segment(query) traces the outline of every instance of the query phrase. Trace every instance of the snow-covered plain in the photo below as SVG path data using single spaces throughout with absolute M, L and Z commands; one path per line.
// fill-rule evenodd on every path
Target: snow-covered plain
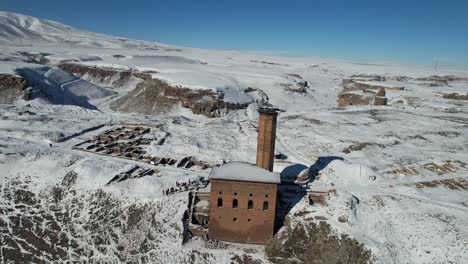
M 420 77 L 448 75 L 468 77 L 467 69 L 438 68 L 390 63 L 363 63 L 317 58 L 295 58 L 261 55 L 235 51 L 212 51 L 131 40 L 76 30 L 62 24 L 21 15 L 0 12 L 0 73 L 15 74 L 22 70 L 34 75 L 36 80 L 52 84 L 54 100 L 18 101 L 11 105 L 0 105 L 0 206 L 1 262 L 16 261 L 44 262 L 63 259 L 100 262 L 137 261 L 159 263 L 226 263 L 246 256 L 261 263 L 271 262 L 261 246 L 228 244 L 214 245 L 195 238 L 184 245 L 182 218 L 188 202 L 187 192 L 164 197 L 163 191 L 178 182 L 208 175 L 209 171 L 159 167 L 162 176 L 137 178 L 106 185 L 113 176 L 130 168 L 132 162 L 75 151 L 70 147 L 97 134 L 100 130 L 78 134 L 89 127 L 105 124 L 103 129 L 122 124 L 139 124 L 159 127 L 166 137 L 163 145 L 150 146 L 149 153 L 177 158 L 189 156 L 212 163 L 223 161 L 255 162 L 257 114 L 255 102 L 244 110 L 232 111 L 218 118 L 206 118 L 180 106 L 171 112 L 146 116 L 109 110 L 109 103 L 132 90 L 135 82 L 125 89 L 116 90 L 72 76 L 55 67 L 57 63 L 68 62 L 101 67 L 153 72 L 151 76 L 192 89 L 208 89 L 224 92 L 226 101 L 240 103 L 254 101 L 244 90 L 249 87 L 260 89 L 268 96 L 269 102 L 286 111 L 279 115 L 276 150 L 288 158 L 275 164 L 275 171 L 280 173 L 288 167 L 299 164 L 315 169 L 319 172 L 308 188 L 312 190 L 332 189 L 336 191 L 325 206 L 310 206 L 305 197 L 296 204 L 288 215 L 293 223 L 317 221 L 317 215 L 326 218 L 336 234 L 347 234 L 371 249 L 375 263 L 468 263 L 468 186 L 435 184 L 421 187 L 420 183 L 441 180 L 462 181 L 468 179 L 468 101 L 442 98 L 443 93 L 467 94 L 468 82 L 451 82 L 446 86 L 433 86 L 419 81 L 395 80 L 395 76 Z M 360 106 L 338 109 L 336 100 L 343 79 L 359 74 L 387 76 L 379 85 L 406 87 L 401 91 L 387 90 L 388 106 Z M 284 88 L 307 80 L 307 93 L 294 93 Z M 34 55 L 45 57 L 49 64 L 43 65 L 30 59 Z M 69 141 L 57 142 L 56 138 L 70 137 Z

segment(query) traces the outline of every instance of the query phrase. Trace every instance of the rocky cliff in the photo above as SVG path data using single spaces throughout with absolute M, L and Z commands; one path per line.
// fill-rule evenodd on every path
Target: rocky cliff
M 180 105 L 191 110 L 194 114 L 201 114 L 210 117 L 215 117 L 226 111 L 246 108 L 249 104 L 241 104 L 225 102 L 222 93 L 217 93 L 211 90 L 205 90 L 199 89 L 197 90 L 171 85 L 161 79 L 152 78 L 150 74 L 141 74 L 137 76 L 142 78 L 143 82 L 139 83 L 135 89 L 126 95 L 111 104 L 112 109 L 124 112 L 133 112 L 143 114 L 155 114 L 169 111 L 175 107 Z

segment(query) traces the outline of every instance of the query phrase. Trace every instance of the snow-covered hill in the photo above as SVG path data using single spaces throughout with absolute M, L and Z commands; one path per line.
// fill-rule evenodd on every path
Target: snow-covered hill
M 370 259 L 377 263 L 467 263 L 468 163 L 468 99 L 468 73 L 465 69 L 439 68 L 391 63 L 367 63 L 318 58 L 293 58 L 234 51 L 219 51 L 177 47 L 81 31 L 59 23 L 17 14 L 0 12 L 0 81 L 0 95 L 6 98 L 0 108 L 0 262 L 63 262 L 67 260 L 82 262 L 203 263 L 361 263 Z M 286 214 L 284 224 L 266 250 L 262 246 L 231 244 L 194 238 L 184 245 L 184 210 L 188 203 L 188 193 L 183 191 L 167 196 L 162 192 L 178 183 L 208 176 L 208 171 L 200 168 L 186 170 L 172 166 L 141 165 L 161 171 L 155 176 L 145 176 L 107 184 L 114 176 L 142 162 L 74 150 L 73 146 L 91 138 L 108 129 L 124 125 L 141 125 L 157 130 L 153 141 L 146 150 L 150 155 L 178 159 L 189 156 L 212 164 L 231 161 L 254 162 L 257 136 L 257 105 L 266 102 L 282 108 L 277 125 L 277 151 L 284 159 L 276 161 L 274 170 L 293 180 L 299 168 L 309 170 L 309 191 L 329 191 L 330 195 L 326 203 L 310 205 L 307 197 L 285 185 L 279 209 Z M 337 108 L 337 96 L 343 89 L 343 78 L 350 87 L 363 87 L 362 93 L 377 87 L 392 87 L 386 90 L 387 106 L 351 105 L 343 109 Z M 32 91 L 26 102 L 20 94 L 23 90 Z M 349 94 L 359 93 L 349 88 Z
M 129 39 L 116 37 L 78 30 L 67 25 L 52 21 L 14 13 L 0 12 L 0 44 L 36 45 L 40 44 L 55 45 L 68 45 L 76 47 L 92 47 L 115 48 L 129 48 L 156 49 L 160 46 L 156 43 L 140 41 L 134 41 Z

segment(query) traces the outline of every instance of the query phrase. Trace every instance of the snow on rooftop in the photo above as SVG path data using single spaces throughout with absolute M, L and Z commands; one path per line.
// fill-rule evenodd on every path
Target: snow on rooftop
M 244 181 L 256 182 L 275 183 L 280 183 L 280 176 L 278 173 L 272 172 L 256 166 L 252 164 L 239 162 L 233 162 L 221 166 L 213 168 L 210 173 L 210 178 L 213 179 L 231 180 Z

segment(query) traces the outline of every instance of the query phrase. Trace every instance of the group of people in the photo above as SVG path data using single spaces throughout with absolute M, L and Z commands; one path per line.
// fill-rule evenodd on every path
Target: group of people
M 163 190 L 162 189 L 163 195 L 169 195 L 178 192 L 182 191 L 186 191 L 190 189 L 192 189 L 198 186 L 202 183 L 204 182 L 204 177 L 200 177 L 196 179 L 198 180 L 190 180 L 187 182 L 180 182 L 176 181 L 176 187 L 173 187 Z

